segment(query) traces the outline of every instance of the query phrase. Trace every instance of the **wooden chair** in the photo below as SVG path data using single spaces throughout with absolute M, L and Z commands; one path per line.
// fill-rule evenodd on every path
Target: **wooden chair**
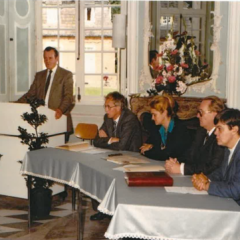
M 75 136 L 83 140 L 90 140 L 91 146 L 95 138 L 97 134 L 98 130 L 98 126 L 95 124 L 79 123 L 76 128 L 75 131 Z
M 95 138 L 97 134 L 98 130 L 98 126 L 96 124 L 80 123 L 76 126 L 75 131 L 75 136 L 80 139 L 85 140 L 90 140 L 90 144 L 92 145 Z M 75 205 L 76 193 L 76 189 L 74 188 L 72 188 L 72 209 L 75 210 Z

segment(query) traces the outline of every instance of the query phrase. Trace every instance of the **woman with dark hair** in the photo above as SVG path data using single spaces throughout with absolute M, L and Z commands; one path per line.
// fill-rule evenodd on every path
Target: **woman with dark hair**
M 183 155 L 188 148 L 190 147 L 191 143 L 191 139 L 188 131 L 186 127 L 176 116 L 176 104 L 174 100 L 171 96 L 156 96 L 150 104 L 151 110 L 152 118 L 155 122 L 156 128 L 149 132 L 150 136 L 146 142 L 140 149 L 142 154 L 149 158 L 164 161 L 170 157 L 173 158 L 177 158 Z

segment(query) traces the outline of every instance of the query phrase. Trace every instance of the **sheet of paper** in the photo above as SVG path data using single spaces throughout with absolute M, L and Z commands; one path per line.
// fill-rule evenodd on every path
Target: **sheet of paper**
M 112 150 L 108 149 L 98 148 L 91 146 L 87 149 L 85 149 L 80 152 L 91 154 L 96 154 L 101 153 L 112 152 Z
M 89 148 L 89 143 L 85 142 L 76 142 L 74 143 L 70 143 L 63 145 L 55 147 L 61 149 L 62 149 L 70 151 L 78 152 Z
M 193 187 L 165 187 L 165 190 L 170 193 L 175 193 L 188 194 L 203 195 L 208 195 L 207 191 L 199 191 Z
M 132 164 L 136 164 L 149 163 L 149 161 L 144 159 L 139 158 L 128 155 L 124 155 L 120 156 L 115 156 L 109 157 L 108 156 L 107 161 L 113 162 L 117 164 L 123 164 L 121 165 Z
M 125 167 L 131 168 L 132 167 L 139 167 L 139 165 L 133 165 L 129 164 L 131 165 L 126 165 L 119 167 L 113 168 L 113 170 L 122 171 L 120 172 L 125 172 Z
M 165 168 L 163 166 L 157 165 L 148 165 L 140 166 L 136 166 L 132 165 L 134 166 L 124 166 L 124 171 L 127 172 L 154 172 L 165 171 Z

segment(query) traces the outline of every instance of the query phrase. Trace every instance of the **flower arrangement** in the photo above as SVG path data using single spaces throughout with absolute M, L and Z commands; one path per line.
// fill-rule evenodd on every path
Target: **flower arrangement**
M 209 75 L 207 71 L 208 65 L 205 61 L 201 62 L 201 55 L 196 46 L 194 42 L 194 37 L 188 35 L 186 31 L 179 35 L 178 32 L 174 32 L 170 31 L 167 36 L 166 39 L 160 47 L 160 53 L 158 54 L 159 60 L 159 65 L 155 67 L 154 71 L 158 72 L 157 73 L 152 85 L 152 89 L 147 92 L 151 95 L 155 95 L 159 92 L 163 91 L 171 94 L 175 94 L 180 95 L 184 94 L 189 86 L 197 83 L 210 80 Z

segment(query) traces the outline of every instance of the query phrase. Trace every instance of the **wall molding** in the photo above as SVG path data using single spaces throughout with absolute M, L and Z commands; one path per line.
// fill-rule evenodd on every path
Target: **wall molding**
M 229 107 L 239 108 L 240 106 L 240 99 L 239 95 L 240 83 L 239 79 L 240 77 L 240 49 L 239 45 L 240 41 L 240 19 L 239 15 L 240 9 L 240 3 L 238 2 L 229 2 L 228 23 L 228 36 L 227 53 L 228 51 L 227 57 L 226 86 L 226 91 L 227 103 Z

